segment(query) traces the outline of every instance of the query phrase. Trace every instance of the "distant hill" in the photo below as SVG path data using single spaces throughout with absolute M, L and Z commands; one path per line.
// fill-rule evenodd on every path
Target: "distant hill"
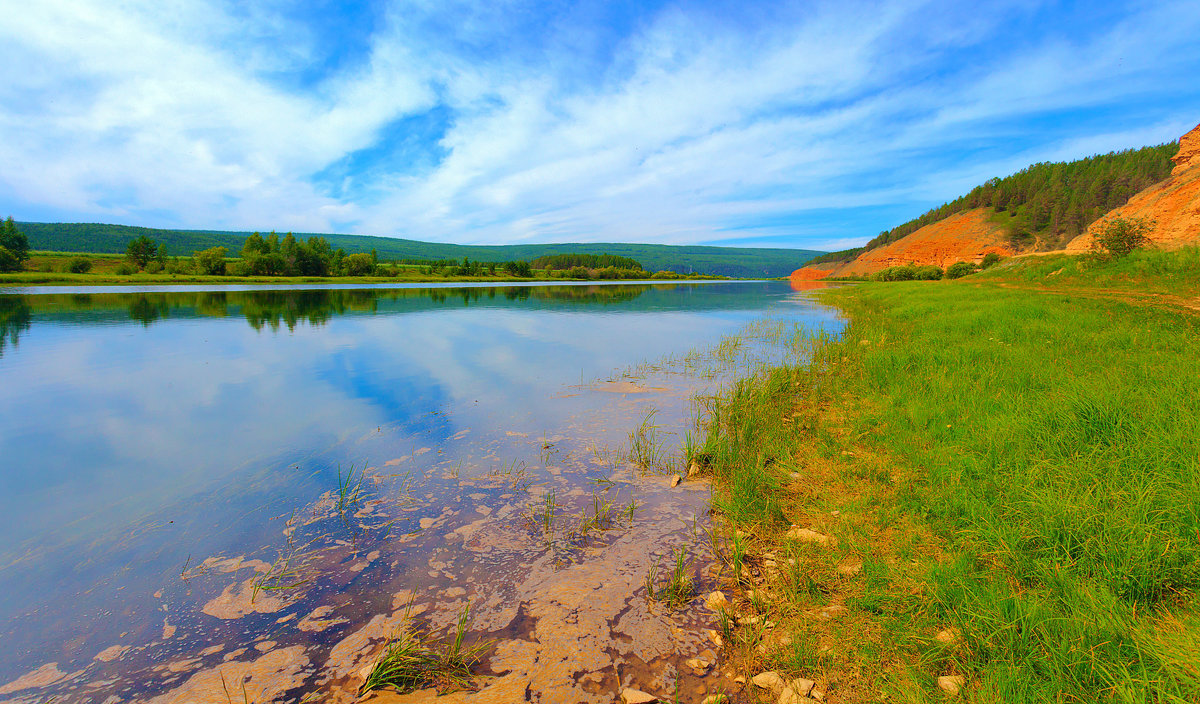
M 740 277 L 770 277 L 785 276 L 822 252 L 796 249 L 689 246 L 618 243 L 572 243 L 482 246 L 433 243 L 385 237 L 316 233 L 327 239 L 334 248 L 342 248 L 348 253 L 376 251 L 381 260 L 437 260 L 469 258 L 474 261 L 499 262 L 518 260 L 527 261 L 554 254 L 609 254 L 635 259 L 649 271 L 669 270 L 677 272 Z M 18 227 L 28 238 L 31 249 L 47 251 L 103 253 L 124 253 L 129 240 L 144 234 L 167 245 L 170 255 L 183 255 L 216 246 L 223 246 L 236 256 L 250 232 L 159 229 L 120 225 L 83 223 L 18 223 Z M 306 238 L 315 233 L 294 233 L 296 237 Z

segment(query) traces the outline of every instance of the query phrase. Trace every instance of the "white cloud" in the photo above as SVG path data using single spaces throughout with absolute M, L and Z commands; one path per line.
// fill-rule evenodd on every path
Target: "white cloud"
M 583 76 L 563 26 L 541 43 L 499 52 L 513 6 L 396 5 L 369 41 L 365 57 L 306 87 L 281 83 L 272 76 L 318 62 L 320 32 L 264 5 L 236 12 L 196 0 L 124 5 L 46 0 L 12 12 L 0 31 L 15 58 L 0 68 L 0 158 L 8 165 L 0 179 L 15 195 L 15 215 L 23 204 L 144 224 L 263 229 L 340 230 L 459 242 L 634 240 L 684 243 L 805 233 L 779 222 L 811 219 L 816 211 L 927 202 L 952 197 L 1006 165 L 1155 134 L 1185 122 L 1177 111 L 1200 102 L 1178 79 L 1200 66 L 1196 51 L 1200 9 L 1181 3 L 1139 11 L 1106 30 L 1074 37 L 1048 30 L 1005 51 L 982 47 L 1007 36 L 1034 3 L 968 12 L 937 2 L 883 7 L 843 2 L 780 14 L 778 26 L 735 27 L 710 14 L 671 8 L 611 42 L 612 55 L 600 71 Z M 449 114 L 441 161 L 414 174 L 400 159 L 371 168 L 368 186 L 342 194 L 314 184 L 315 173 L 377 143 L 389 124 L 437 105 Z M 1175 105 L 1142 127 L 1103 118 L 1102 111 L 1172 95 Z M 1035 134 L 1024 122 L 1083 110 L 1100 116 L 1077 130 L 1062 124 Z M 956 164 L 953 154 L 1008 146 L 1013 159 Z M 807 230 L 815 239 L 854 241 L 857 234 L 828 223 Z

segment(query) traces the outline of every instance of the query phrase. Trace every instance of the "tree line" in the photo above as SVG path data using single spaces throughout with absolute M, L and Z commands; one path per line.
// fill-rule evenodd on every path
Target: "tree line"
M 571 253 L 563 253 L 540 256 L 530 263 L 534 268 L 549 270 L 567 270 L 577 267 L 589 269 L 597 269 L 610 268 L 643 271 L 644 269 L 641 263 L 633 258 L 609 254 Z

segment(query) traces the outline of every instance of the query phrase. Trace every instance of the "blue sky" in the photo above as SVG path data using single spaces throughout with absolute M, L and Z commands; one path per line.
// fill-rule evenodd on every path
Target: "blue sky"
M 1200 2 L 804 2 L 395 2 L 152 0 L 0 0 L 0 212 L 26 221 L 91 221 L 166 227 L 361 233 L 460 243 L 609 241 L 831 248 L 851 247 L 980 183 L 1039 161 L 1064 159 L 1173 140 L 1200 120 Z

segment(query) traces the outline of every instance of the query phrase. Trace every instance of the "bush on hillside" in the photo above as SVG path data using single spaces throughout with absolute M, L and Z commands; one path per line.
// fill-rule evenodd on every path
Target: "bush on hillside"
M 946 269 L 945 274 L 945 278 L 950 279 L 957 279 L 970 274 L 974 273 L 976 268 L 974 264 L 969 262 L 956 262 Z
M 93 265 L 91 260 L 83 257 L 76 257 L 71 259 L 67 265 L 67 270 L 71 273 L 81 274 L 88 273 L 91 269 Z
M 1000 262 L 1003 258 L 1001 255 L 995 252 L 989 252 L 984 257 L 980 265 L 980 269 L 986 269 Z
M 129 263 L 122 262 L 115 270 L 116 275 L 130 275 L 135 274 L 137 270 L 134 266 Z
M 934 265 L 917 266 L 913 277 L 917 280 L 938 280 L 942 279 L 944 273 L 941 267 Z
M 1149 241 L 1147 235 L 1154 229 L 1155 222 L 1142 217 L 1126 218 L 1117 216 L 1108 218 L 1101 222 L 1093 243 L 1093 249 L 1102 250 L 1112 257 L 1122 257 L 1127 255 L 1135 249 L 1143 246 Z

